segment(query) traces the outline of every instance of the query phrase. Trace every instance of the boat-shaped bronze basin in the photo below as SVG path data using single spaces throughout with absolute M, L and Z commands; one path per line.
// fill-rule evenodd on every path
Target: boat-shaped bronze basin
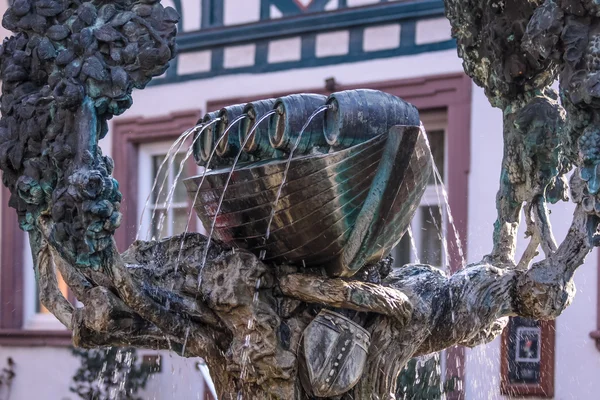
M 331 276 L 351 276 L 363 266 L 376 262 L 387 255 L 398 244 L 414 215 L 431 173 L 432 159 L 426 136 L 414 107 L 393 96 L 389 97 L 402 112 L 384 112 L 387 116 L 400 115 L 378 125 L 369 120 L 368 105 L 356 110 L 362 117 L 351 116 L 346 109 L 347 118 L 356 118 L 353 124 L 341 121 L 332 112 L 340 113 L 345 101 L 342 97 L 347 92 L 320 99 L 321 104 L 332 105 L 303 133 L 309 138 L 303 149 L 288 162 L 289 151 L 276 149 L 273 143 L 289 134 L 295 144 L 300 128 L 295 124 L 282 122 L 294 109 L 273 116 L 268 129 L 256 129 L 253 140 L 263 146 L 262 154 L 269 154 L 264 158 L 254 157 L 249 151 L 246 158 L 232 173 L 225 156 L 219 160 L 224 166 L 184 181 L 191 199 L 196 200 L 193 206 L 207 231 L 214 225 L 213 237 L 261 256 L 268 262 L 324 267 Z M 240 148 L 252 122 L 241 125 L 236 135 L 239 141 L 235 148 Z M 216 142 L 222 127 L 213 130 L 211 139 L 199 138 L 206 146 Z M 352 96 L 382 96 L 379 91 L 353 91 Z M 304 125 L 312 110 L 303 113 Z M 265 151 L 265 143 L 271 143 L 271 150 Z M 382 114 L 371 112 L 371 119 Z M 313 110 L 318 108 L 319 101 L 315 101 Z M 226 138 L 230 144 L 237 139 Z M 277 100 L 271 104 L 277 110 Z M 268 140 L 258 135 L 269 135 Z M 206 150 L 200 147 L 198 153 Z

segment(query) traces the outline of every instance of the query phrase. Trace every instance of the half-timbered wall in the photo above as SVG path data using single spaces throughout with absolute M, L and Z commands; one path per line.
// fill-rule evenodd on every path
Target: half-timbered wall
M 455 43 L 450 39 L 449 25 L 443 15 L 443 3 L 439 0 L 408 1 L 363 0 L 168 0 L 183 16 L 179 26 L 180 33 L 178 41 L 180 53 L 165 76 L 154 83 L 158 85 L 239 73 L 260 73 L 338 64 L 421 53 L 453 48 Z

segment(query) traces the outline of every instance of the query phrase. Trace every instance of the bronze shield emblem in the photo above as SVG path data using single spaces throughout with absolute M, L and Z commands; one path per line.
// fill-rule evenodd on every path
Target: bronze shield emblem
M 337 313 L 327 310 L 322 310 L 317 316 L 307 327 L 304 333 L 304 348 L 305 362 L 304 367 L 310 388 L 304 388 L 309 392 L 318 397 L 328 397 L 341 395 L 355 386 L 361 377 L 366 363 L 370 338 L 370 333 L 354 322 Z

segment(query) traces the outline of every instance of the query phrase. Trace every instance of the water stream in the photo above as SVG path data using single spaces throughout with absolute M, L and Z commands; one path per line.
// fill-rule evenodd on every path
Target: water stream
M 202 276 L 202 271 L 206 263 L 211 242 L 218 216 L 219 215 L 224 198 L 236 166 L 240 158 L 243 153 L 247 143 L 252 138 L 260 124 L 272 115 L 273 115 L 278 111 L 272 110 L 261 117 L 254 125 L 242 143 L 239 151 L 235 158 L 229 174 L 224 185 L 222 193 L 220 197 L 216 212 L 213 219 L 201 260 L 198 281 L 198 288 L 200 287 Z
M 432 221 L 438 233 L 439 238 L 444 252 L 444 257 L 442 261 L 442 268 L 449 270 L 450 256 L 448 243 L 447 236 L 447 232 L 444 225 L 444 220 L 445 220 L 441 204 L 442 204 L 439 194 L 437 180 L 435 183 L 436 196 L 438 201 L 439 206 L 437 207 L 439 211 L 441 219 L 441 227 L 438 223 L 437 220 L 432 211 L 433 207 L 427 207 Z
M 201 125 L 198 125 L 190 129 L 189 129 L 182 133 L 169 149 L 165 158 L 159 167 L 151 189 L 148 195 L 141 214 L 138 230 L 136 234 L 136 240 L 138 240 L 143 224 L 144 216 L 158 182 L 160 175 L 168 161 L 169 164 L 166 170 L 170 169 L 175 160 L 175 156 L 179 151 L 189 136 L 193 134 Z M 159 190 L 159 194 L 161 194 L 169 174 L 165 174 L 163 181 Z M 155 213 L 153 212 L 152 218 L 154 218 Z
M 291 163 L 294 153 L 299 145 L 303 134 L 308 127 L 312 121 L 318 114 L 322 113 L 333 106 L 329 105 L 323 105 L 313 112 L 313 113 L 308 119 L 300 131 L 292 148 L 289 155 L 283 177 L 280 185 L 274 202 L 272 207 L 267 226 L 266 234 L 265 235 L 265 239 L 268 240 L 270 236 L 270 232 L 271 226 L 282 191 L 284 185 L 285 185 L 287 177 Z
M 436 193 L 438 190 L 437 182 L 441 188 L 442 193 L 443 197 L 443 204 L 445 205 L 448 217 L 448 221 L 452 227 L 454 234 L 455 238 L 455 242 L 459 256 L 461 261 L 461 265 L 463 268 L 466 264 L 462 242 L 460 238 L 460 235 L 454 221 L 452 214 L 447 191 L 444 183 L 440 173 L 434 162 L 433 165 L 433 172 L 435 177 L 436 183 Z
M 412 230 L 412 226 L 411 228 L 410 224 L 407 230 L 407 233 L 409 237 L 413 253 L 414 253 L 414 262 L 418 264 L 420 264 L 420 259 L 418 250 L 416 244 L 413 234 Z
M 184 357 L 185 357 L 185 351 L 187 344 L 187 343 L 189 336 L 190 331 L 190 327 L 188 326 L 186 329 L 184 340 L 182 347 L 181 356 Z
M 127 390 L 126 384 L 132 369 L 133 361 L 133 352 L 122 348 L 117 348 L 112 360 L 111 348 L 107 348 L 104 352 L 105 360 L 99 373 L 95 381 L 96 391 L 109 400 L 114 400 L 123 398 L 127 396 L 126 390 Z M 108 367 L 109 363 L 112 363 L 111 371 L 109 374 Z M 90 350 L 100 352 L 101 350 Z
M 104 360 L 101 370 L 97 377 L 96 381 L 97 386 L 100 391 L 103 391 L 105 386 L 105 378 L 106 380 L 105 373 L 106 372 L 108 365 L 108 361 Z M 105 351 L 105 354 L 108 354 L 109 350 L 108 347 Z
M 251 332 L 254 327 L 254 318 L 250 318 L 247 324 L 247 328 L 249 332 L 245 338 L 245 342 L 242 351 L 242 367 L 240 376 L 242 381 L 246 379 L 248 365 L 249 351 L 251 340 Z M 259 296 L 259 291 L 261 284 L 261 278 L 259 277 L 256 282 L 255 289 L 252 306 L 256 306 L 258 302 Z M 238 399 L 241 399 L 241 390 L 238 394 Z
M 165 201 L 167 210 L 169 209 L 172 203 L 176 187 L 178 182 L 185 167 L 185 165 L 190 156 L 192 155 L 195 143 L 202 137 L 202 133 L 211 126 L 215 124 L 220 121 L 220 118 L 216 118 L 207 124 L 202 127 L 202 128 L 196 136 L 181 162 L 180 162 L 178 171 L 172 184 L 170 188 Z M 157 232 L 161 233 L 167 213 L 163 213 L 160 218 L 158 223 Z M 153 219 L 155 214 L 153 212 Z M 160 192 L 158 196 L 160 196 Z
M 196 203 L 202 186 L 205 180 L 206 176 L 209 171 L 209 167 L 212 160 L 221 142 L 228 134 L 233 127 L 239 122 L 246 118 L 248 114 L 242 114 L 231 122 L 224 131 L 219 137 L 213 147 L 207 161 L 206 160 L 205 168 L 203 172 L 202 177 L 199 183 L 192 203 L 192 208 Z M 176 268 L 178 268 L 179 262 L 183 249 L 185 240 L 185 236 L 189 229 L 189 227 L 194 211 L 190 210 L 186 224 L 185 229 L 183 233 L 180 247 L 178 255 L 176 264 Z
M 461 266 L 465 267 L 466 263 L 463 248 L 459 233 L 454 221 L 451 211 L 448 194 L 442 177 L 438 169 L 432 152 L 431 154 L 431 161 L 434 178 L 434 184 L 439 204 L 443 204 L 446 210 L 448 218 L 448 221 L 452 227 L 455 237 L 455 243 L 461 262 Z M 438 228 L 436 222 L 436 227 L 442 235 L 442 242 L 444 246 L 444 250 L 447 258 L 446 263 L 448 266 L 450 261 L 447 241 L 445 231 Z M 439 190 L 441 186 L 442 195 L 443 199 L 440 199 Z M 430 145 L 426 134 L 424 136 L 429 147 Z M 421 130 L 425 132 L 423 125 L 421 125 Z M 431 215 L 432 219 L 435 224 L 435 218 Z M 430 212 L 431 214 L 431 207 Z

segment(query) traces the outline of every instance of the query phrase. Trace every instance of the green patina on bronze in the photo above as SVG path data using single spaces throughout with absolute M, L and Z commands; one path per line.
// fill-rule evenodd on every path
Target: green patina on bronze
M 376 263 L 387 256 L 401 239 L 416 211 L 432 171 L 432 156 L 415 107 L 395 96 L 378 91 L 362 89 L 334 93 L 328 97 L 316 94 L 299 94 L 226 107 L 219 113 L 220 119 L 208 147 L 195 147 L 196 157 L 200 164 L 216 169 L 184 181 L 199 217 L 215 238 L 240 248 L 249 250 L 269 263 L 284 263 L 323 268 L 332 276 L 353 276 L 364 266 Z M 232 127 L 226 138 L 221 136 L 231 121 L 245 114 L 239 127 Z M 208 165 L 206 156 L 216 148 L 219 157 Z M 215 143 L 220 140 L 227 143 L 227 151 L 219 152 L 223 147 Z M 230 171 L 235 160 L 235 177 Z M 269 118 L 257 126 L 262 117 Z M 208 113 L 204 120 L 210 120 L 212 115 Z M 240 132 L 237 136 L 231 134 L 236 129 Z
M 3 84 L 2 117 L 0 124 L 0 167 L 3 171 L 3 182 L 11 191 L 10 205 L 17 209 L 21 228 L 33 233 L 40 215 L 50 215 L 54 221 L 51 239 L 63 253 L 82 267 L 100 268 L 102 261 L 102 252 L 112 245 L 112 237 L 121 220 L 118 184 L 112 177 L 113 161 L 102 155 L 98 143 L 108 132 L 107 120 L 126 111 L 132 105 L 131 90 L 144 88 L 152 77 L 164 73 L 174 55 L 175 26 L 179 18 L 175 10 L 150 0 L 91 1 L 51 0 L 44 1 L 16 0 L 4 16 L 2 26 L 17 33 L 3 42 L 1 60 Z

